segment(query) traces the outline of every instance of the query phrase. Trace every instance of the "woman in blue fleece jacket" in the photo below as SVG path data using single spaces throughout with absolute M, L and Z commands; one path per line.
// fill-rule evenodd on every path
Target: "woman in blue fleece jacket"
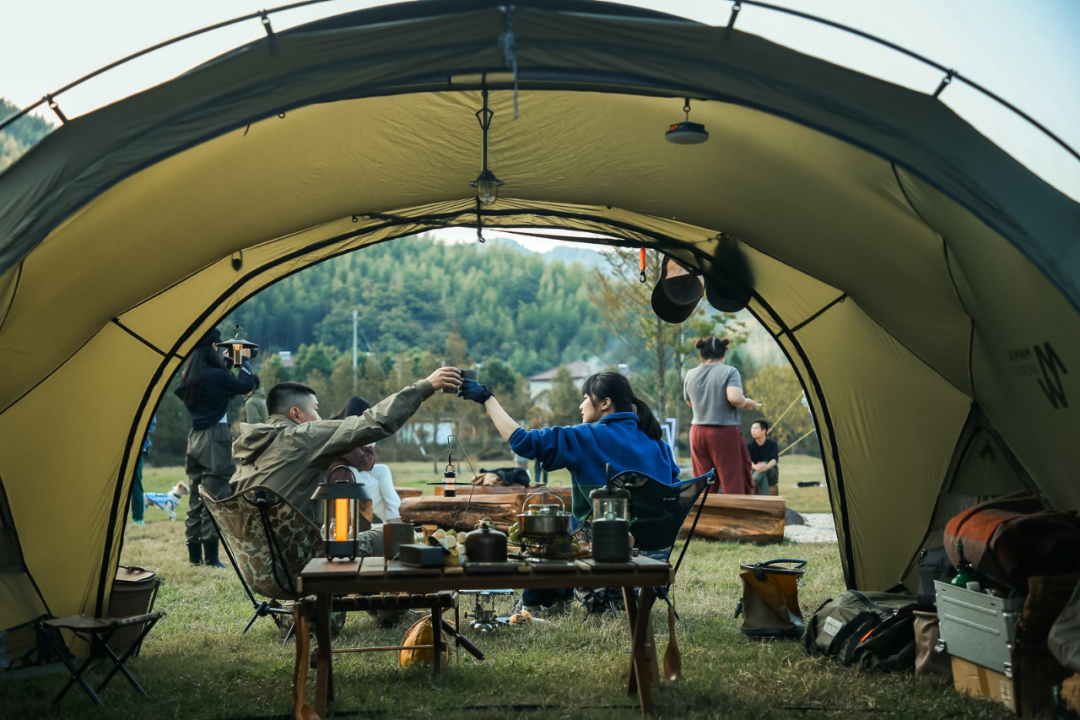
M 460 393 L 463 397 L 483 404 L 493 422 L 514 453 L 522 457 L 540 460 L 544 470 L 569 469 L 578 508 L 589 508 L 590 502 L 583 486 L 603 485 L 605 481 L 605 466 L 610 464 L 612 477 L 623 471 L 640 472 L 666 484 L 676 484 L 680 472 L 671 450 L 664 440 L 660 425 L 645 402 L 635 397 L 628 380 L 619 373 L 606 372 L 590 376 L 583 385 L 583 400 L 580 406 L 583 424 L 526 431 L 518 426 L 486 388 L 471 380 L 465 380 Z
M 679 471 L 670 448 L 663 439 L 661 427 L 646 403 L 635 397 L 628 380 L 622 374 L 606 372 L 590 376 L 583 385 L 583 400 L 580 406 L 583 424 L 526 431 L 509 416 L 487 388 L 470 379 L 464 379 L 459 395 L 483 405 L 499 432 L 517 455 L 531 459 L 539 459 L 545 470 L 568 469 L 571 476 L 576 507 L 580 510 L 575 520 L 583 521 L 592 505 L 582 485 L 604 485 L 606 465 L 610 465 L 612 477 L 623 471 L 640 472 L 666 484 L 676 484 Z M 521 600 L 523 606 L 536 612 L 557 602 L 573 600 L 573 588 L 548 590 L 529 589 L 523 592 Z

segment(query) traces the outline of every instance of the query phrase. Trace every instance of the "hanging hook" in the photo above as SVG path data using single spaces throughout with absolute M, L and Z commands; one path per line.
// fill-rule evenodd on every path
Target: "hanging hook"
M 67 120 L 66 117 L 59 107 L 58 103 L 54 100 L 53 95 L 49 94 L 49 95 L 44 96 L 48 106 L 57 116 L 60 120 L 62 124 L 66 124 Z
M 477 196 L 476 201 L 477 229 L 477 240 L 481 243 L 485 243 L 485 239 L 482 234 L 483 226 L 482 220 L 481 203 L 479 196 Z
M 639 281 L 644 284 L 647 280 L 646 271 L 647 265 L 646 250 L 644 246 L 640 248 L 639 263 Z
M 939 85 L 933 94 L 933 98 L 938 98 L 940 95 L 952 81 L 957 72 L 954 69 L 948 70 L 946 76 L 941 81 Z
M 690 98 L 685 98 L 685 101 L 683 109 L 686 116 L 686 121 L 689 122 L 690 102 Z

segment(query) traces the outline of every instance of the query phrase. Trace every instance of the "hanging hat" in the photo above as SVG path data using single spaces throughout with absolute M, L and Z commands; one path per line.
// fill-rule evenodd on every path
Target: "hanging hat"
M 705 277 L 705 293 L 708 301 L 714 308 L 723 312 L 737 312 L 745 308 L 751 299 L 753 283 L 753 275 L 746 257 L 740 247 L 738 240 L 727 234 L 720 234 L 710 270 Z
M 688 267 L 671 258 L 665 258 L 660 276 L 655 285 L 652 293 L 651 304 L 655 314 L 664 321 L 673 324 L 683 323 L 691 316 L 702 296 L 704 291 L 699 271 Z
M 203 347 L 215 345 L 221 342 L 221 336 L 220 331 L 215 327 L 196 343 L 194 350 Z
M 712 307 L 722 312 L 738 312 L 746 307 L 750 298 L 750 292 L 741 287 L 740 283 L 730 282 L 725 278 L 719 277 L 714 273 L 705 277 L 705 292 L 707 300 Z

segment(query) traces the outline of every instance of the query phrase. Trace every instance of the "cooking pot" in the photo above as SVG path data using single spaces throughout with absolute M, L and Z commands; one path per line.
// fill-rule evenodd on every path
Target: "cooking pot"
M 507 535 L 496 529 L 490 518 L 485 518 L 477 524 L 476 529 L 470 532 L 465 536 L 464 543 L 466 553 L 469 562 L 488 563 L 507 562 Z
M 571 535 L 570 525 L 571 513 L 565 511 L 560 497 L 544 491 L 527 496 L 523 504 L 523 512 L 518 517 L 521 535 L 527 537 L 562 537 Z M 560 504 L 535 504 L 528 506 L 529 498 L 545 494 L 557 498 Z

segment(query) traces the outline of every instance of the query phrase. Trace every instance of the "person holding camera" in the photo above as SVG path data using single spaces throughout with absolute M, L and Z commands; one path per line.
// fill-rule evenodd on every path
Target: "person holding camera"
M 232 438 L 226 417 L 229 401 L 234 396 L 248 394 L 260 386 L 259 378 L 251 372 L 246 350 L 238 376 L 232 375 L 233 361 L 223 356 L 214 344 L 221 342 L 220 332 L 215 328 L 198 342 L 183 365 L 180 385 L 174 392 L 183 402 L 191 418 L 192 428 L 188 435 L 185 464 L 190 490 L 188 514 L 185 520 L 185 532 L 190 562 L 194 565 L 224 567 L 218 557 L 218 536 L 212 520 L 199 494 L 199 487 L 204 486 L 215 498 L 224 498 L 231 494 L 229 480 L 234 471 L 232 456 Z

